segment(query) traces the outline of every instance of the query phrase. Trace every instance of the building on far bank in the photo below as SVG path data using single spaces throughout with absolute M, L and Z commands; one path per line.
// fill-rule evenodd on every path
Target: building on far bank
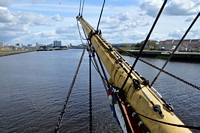
M 148 40 L 144 48 L 145 49 L 156 49 L 158 44 L 159 43 L 155 40 Z M 144 43 L 144 41 L 142 41 L 140 47 L 141 48 Z
M 56 47 L 61 47 L 61 41 L 57 41 L 57 40 L 53 42 L 55 48 Z
M 4 42 L 0 42 L 0 48 L 3 48 L 4 46 Z
M 200 39 L 184 39 L 180 45 L 177 50 L 180 51 L 200 51 Z M 179 44 L 180 40 L 168 39 L 169 40 L 161 41 L 159 42 L 158 47 L 159 49 L 164 50 L 171 50 L 175 49 L 175 47 Z
M 16 43 L 15 46 L 15 50 L 24 50 L 23 45 L 22 43 Z

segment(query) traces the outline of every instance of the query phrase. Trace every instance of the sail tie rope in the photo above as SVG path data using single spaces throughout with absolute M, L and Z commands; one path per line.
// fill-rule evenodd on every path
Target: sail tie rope
M 173 126 L 179 127 L 192 129 L 199 130 L 200 130 L 200 126 L 196 126 L 184 125 L 177 124 L 165 122 L 154 119 L 141 114 L 137 112 L 134 112 L 137 114 L 147 119 L 157 122 L 168 125 Z
M 157 120 L 153 118 L 148 117 L 135 111 L 130 105 L 128 102 L 125 102 L 124 98 L 122 98 L 120 97 L 121 100 L 117 100 L 126 107 L 131 114 L 133 118 L 135 115 L 136 114 L 150 120 L 160 123 L 172 126 L 186 128 L 198 130 L 200 130 L 200 126 L 196 126 L 184 125 L 177 124 L 165 122 L 163 121 Z

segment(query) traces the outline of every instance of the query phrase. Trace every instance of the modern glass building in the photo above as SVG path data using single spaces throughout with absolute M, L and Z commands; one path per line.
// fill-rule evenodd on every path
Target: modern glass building
M 57 41 L 57 40 L 53 42 L 55 48 L 56 47 L 60 47 L 61 45 L 61 41 Z

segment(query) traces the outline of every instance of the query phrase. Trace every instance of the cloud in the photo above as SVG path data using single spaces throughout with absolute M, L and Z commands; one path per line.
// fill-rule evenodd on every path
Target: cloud
M 72 25 L 68 27 L 59 27 L 56 29 L 56 33 L 59 34 L 73 33 L 73 34 L 77 32 L 78 32 L 77 27 L 76 25 Z
M 55 16 L 50 19 L 52 19 L 56 21 L 63 21 L 63 18 L 59 16 L 61 15 L 57 14 Z
M 189 17 L 184 21 L 186 22 L 190 22 L 195 19 L 193 17 Z
M 116 17 L 121 21 L 126 21 L 131 19 L 132 18 L 131 14 L 127 13 L 129 12 L 125 12 L 123 13 L 119 13 Z
M 156 16 L 158 13 L 159 9 L 160 9 L 163 2 L 161 1 L 163 0 L 143 0 L 145 1 L 141 4 L 140 8 L 144 14 L 148 15 L 152 17 L 156 17 Z
M 123 23 L 121 22 L 127 21 L 132 19 L 132 15 L 130 13 L 126 12 L 120 12 L 120 13 L 113 15 L 109 17 L 107 17 L 101 21 L 101 24 L 112 24 L 115 23 L 113 24 L 119 23 Z
M 0 7 L 8 7 L 12 5 L 15 1 L 19 1 L 17 0 L 0 0 Z M 34 4 L 39 2 L 43 2 L 46 0 L 20 0 L 23 2 L 30 2 Z
M 65 45 L 69 45 L 66 43 L 72 42 L 70 43 L 81 42 L 80 39 L 80 38 L 77 27 L 76 25 L 71 25 L 67 27 L 60 27 L 56 28 L 56 31 L 55 32 L 57 36 L 58 36 L 60 40 L 65 40 Z M 82 33 L 82 30 L 81 31 Z
M 173 37 L 174 38 L 180 39 L 182 37 L 185 32 L 184 30 L 176 29 L 177 30 L 170 31 L 168 35 L 169 36 Z
M 189 33 L 188 38 L 195 38 L 199 39 L 200 37 L 200 27 L 193 27 Z
M 131 33 L 129 38 L 133 40 L 144 40 L 146 37 L 146 33 L 144 32 L 139 31 L 135 31 Z
M 40 36 L 43 38 L 44 36 L 45 38 L 48 37 L 54 37 L 55 35 L 55 31 L 45 31 L 41 33 L 40 32 Z
M 27 0 L 30 1 L 33 3 L 42 2 L 46 1 L 44 0 Z
M 44 25 L 49 26 L 53 25 L 52 21 L 48 17 L 41 14 L 39 14 L 31 12 L 15 12 L 11 13 L 8 9 L 4 7 L 0 7 L 0 22 L 3 23 L 9 23 L 9 24 L 11 23 L 16 24 L 16 23 L 20 25 L 21 24 L 29 24 L 30 26 L 37 25 Z
M 186 37 L 184 38 L 189 39 L 196 39 L 200 38 L 200 27 L 195 24 L 188 33 Z M 177 29 L 169 32 L 168 36 L 173 37 L 171 38 L 181 39 L 184 34 L 185 34 L 186 30 L 185 28 L 181 29 Z
M 50 18 L 41 14 L 30 12 L 11 12 L 5 7 L 0 7 L 0 32 L 4 34 L 1 34 L 0 36 L 0 40 L 4 41 L 5 42 L 18 41 L 28 35 L 32 37 L 30 34 L 31 27 L 36 26 L 52 26 L 53 24 L 53 23 Z M 45 32 L 41 35 L 45 36 Z
M 133 29 L 139 27 L 147 26 L 150 25 L 150 22 L 146 22 L 142 17 L 133 18 L 130 14 L 131 13 L 119 13 L 119 14 L 111 16 L 112 17 L 106 17 L 106 18 L 102 20 L 101 24 L 102 28 L 102 30 L 104 33 L 105 34 L 110 34 L 114 32 L 118 32 L 122 33 L 123 32 L 127 32 L 127 33 L 131 31 Z M 123 14 L 121 17 L 120 14 Z
M 1 6 L 4 7 L 9 7 L 11 4 L 13 0 L 0 0 L 0 8 Z
M 191 0 L 172 0 L 174 1 L 170 1 L 166 8 L 165 13 L 169 15 L 182 16 L 186 16 L 196 14 L 200 11 L 200 8 L 199 4 L 200 2 L 196 3 L 195 3 Z
M 28 29 L 28 25 L 22 24 L 20 26 L 17 24 L 10 23 L 6 24 L 0 24 L 0 30 L 1 32 L 5 31 L 9 31 L 13 32 L 18 31 L 27 31 Z
M 165 14 L 176 16 L 187 16 L 197 14 L 200 10 L 200 1 L 195 3 L 194 0 L 172 0 L 167 3 L 163 12 Z M 141 4 L 140 8 L 142 12 L 142 14 L 145 14 L 152 17 L 156 17 L 157 14 L 160 9 L 163 2 L 162 0 L 143 0 L 145 1 Z
M 168 38 L 167 35 L 167 34 L 160 32 L 153 32 L 150 38 L 150 40 L 157 40 L 158 41 L 163 40 L 167 38 Z
M 11 41 L 12 42 L 16 42 L 11 40 L 13 40 L 21 37 L 27 35 L 27 32 L 25 31 L 18 31 L 12 32 L 8 31 L 4 31 L 2 35 L 1 33 L 0 36 L 1 41 L 6 42 Z
M 30 25 L 31 26 L 43 25 L 46 26 L 52 26 L 53 24 L 50 18 L 48 18 L 48 17 L 41 14 L 30 12 L 17 12 L 13 14 L 16 15 L 18 20 L 21 22 L 19 23 L 25 23 Z
M 14 18 L 14 17 L 10 11 L 5 7 L 0 7 L 0 23 L 5 23 L 12 22 Z

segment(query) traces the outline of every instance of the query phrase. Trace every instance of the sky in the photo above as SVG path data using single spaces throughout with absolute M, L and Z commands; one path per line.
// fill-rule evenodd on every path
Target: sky
M 0 42 L 4 42 L 4 45 L 13 45 L 16 43 L 22 43 L 23 45 L 34 44 L 51 44 L 54 40 L 62 41 L 63 46 L 71 44 L 73 45 L 77 45 L 81 44 L 80 36 L 78 31 L 76 17 L 79 13 L 80 0 L 0 0 Z M 163 0 L 106 0 L 106 1 L 99 28 L 102 32 L 102 36 L 109 42 L 114 44 L 119 43 L 135 43 L 144 41 L 163 3 Z M 200 11 L 200 0 L 168 0 L 168 1 L 149 39 L 160 41 L 168 39 L 181 39 L 185 32 L 196 16 Z M 103 1 L 104 0 L 85 0 L 82 17 L 96 29 Z M 200 39 L 200 17 L 194 25 L 186 37 L 186 39 Z

